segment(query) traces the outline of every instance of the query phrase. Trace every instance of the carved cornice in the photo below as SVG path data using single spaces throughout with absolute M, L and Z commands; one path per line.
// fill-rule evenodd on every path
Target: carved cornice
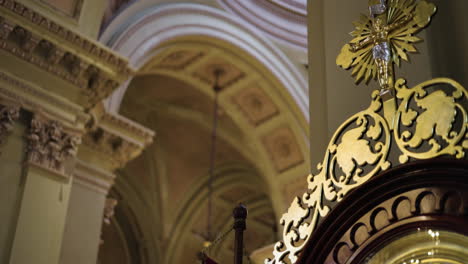
M 137 139 L 145 146 L 151 144 L 155 135 L 153 131 L 135 122 L 120 115 L 108 113 L 105 113 L 102 117 L 100 121 L 101 127 L 105 127 L 109 129 L 114 129 L 120 132 L 123 136 L 127 136 L 133 137 Z
M 19 117 L 20 108 L 17 106 L 6 106 L 0 105 L 0 144 L 2 144 L 5 137 L 11 132 L 13 128 L 13 124 Z
M 93 155 L 98 155 L 98 157 L 107 161 L 106 169 L 113 170 L 124 167 L 127 162 L 138 156 L 147 145 L 151 144 L 153 140 L 154 132 L 125 118 L 109 113 L 105 113 L 101 118 L 96 128 L 91 131 L 84 136 L 84 145 L 87 149 L 87 153 Z M 87 159 L 84 155 L 82 159 Z
M 27 82 L 10 74 L 0 71 L 0 97 L 5 100 L 13 102 L 20 105 L 25 109 L 32 112 L 37 112 L 39 109 L 42 113 L 46 113 L 50 117 L 78 127 L 82 127 L 89 117 L 84 113 L 82 108 L 60 97 L 50 93 L 38 86 Z
M 119 56 L 100 44 L 69 30 L 15 1 L 9 0 L 0 0 L 0 8 L 2 12 L 0 16 L 0 49 L 8 52 L 29 63 L 33 64 L 81 89 L 84 96 L 88 99 L 85 107 L 90 108 L 112 93 L 120 84 L 127 79 L 133 71 L 129 68 L 127 60 Z
M 68 178 L 70 175 L 71 169 L 66 167 L 67 162 L 72 160 L 76 155 L 78 147 L 81 142 L 81 136 L 78 132 L 68 131 L 63 127 L 61 123 L 55 120 L 48 120 L 36 114 L 35 116 L 31 121 L 30 129 L 27 136 L 28 144 L 28 160 L 29 164 L 35 165 L 58 175 Z

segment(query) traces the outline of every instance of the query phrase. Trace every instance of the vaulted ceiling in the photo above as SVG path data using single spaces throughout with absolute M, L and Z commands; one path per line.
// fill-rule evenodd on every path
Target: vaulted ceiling
M 249 208 L 248 227 L 245 236 L 247 254 L 272 243 L 278 239 L 277 228 L 278 220 L 294 194 L 306 188 L 295 179 L 301 179 L 309 173 L 308 128 L 307 121 L 289 91 L 301 87 L 285 87 L 278 76 L 271 72 L 263 63 L 240 48 L 223 40 L 201 35 L 190 35 L 170 39 L 157 45 L 137 70 L 136 75 L 126 87 L 119 92 L 120 99 L 114 111 L 155 131 L 156 135 L 154 143 L 140 156 L 120 171 L 112 195 L 119 203 L 116 209 L 116 217 L 110 225 L 104 227 L 101 264 L 106 264 L 106 255 L 119 248 L 127 252 L 118 260 L 122 263 L 193 263 L 206 238 L 208 215 L 208 191 L 211 135 L 213 123 L 214 73 L 215 69 L 222 69 L 223 74 L 218 81 L 223 90 L 219 93 L 218 132 L 213 187 L 212 227 L 215 234 L 219 234 L 228 229 L 232 223 L 232 210 L 240 201 Z M 229 236 L 211 250 L 209 254 L 219 259 L 232 259 L 233 236 Z M 107 243 L 106 239 L 114 239 L 113 243 Z

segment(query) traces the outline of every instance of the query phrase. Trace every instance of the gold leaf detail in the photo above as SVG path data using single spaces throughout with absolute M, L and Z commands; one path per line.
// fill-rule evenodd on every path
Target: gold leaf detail
M 458 158 L 462 158 L 465 154 L 463 150 L 464 146 L 463 138 L 467 130 L 466 120 L 468 120 L 466 109 L 455 100 L 467 99 L 466 90 L 458 83 L 450 79 L 444 78 L 438 78 L 422 83 L 410 89 L 405 86 L 405 81 L 401 79 L 397 81 L 397 97 L 402 100 L 397 111 L 397 126 L 394 130 L 394 138 L 400 150 L 404 153 L 400 158 L 400 163 L 406 163 L 410 157 L 418 159 L 428 159 L 443 155 L 452 155 Z M 448 84 L 453 92 L 449 94 L 440 89 L 428 93 L 428 88 Z M 454 127 L 457 118 L 464 124 L 460 127 Z M 412 101 L 420 109 L 412 108 Z
M 299 254 L 307 243 L 316 227 L 319 218 L 325 217 L 330 212 L 330 208 L 324 205 L 324 199 L 333 202 L 342 200 L 348 192 L 362 184 L 378 173 L 389 168 L 391 164 L 387 160 L 390 144 L 390 130 L 384 118 L 376 113 L 381 109 L 382 103 L 377 91 L 372 94 L 373 99 L 368 109 L 353 116 L 340 126 L 329 143 L 323 162 L 318 164 L 319 174 L 308 176 L 308 191 L 301 197 L 296 197 L 287 212 L 281 219 L 281 225 L 283 225 L 283 242 L 275 243 L 273 258 L 265 260 L 265 264 L 284 264 L 287 257 L 289 259 L 288 263 L 296 263 Z
M 358 21 L 352 22 L 356 29 L 350 34 L 354 37 L 349 43 L 344 45 L 336 60 L 336 64 L 345 69 L 353 67 L 352 76 L 354 76 L 357 83 L 363 80 L 368 82 L 371 78 L 377 78 L 377 66 L 373 56 L 373 50 L 379 43 L 388 42 L 391 53 L 391 61 L 400 67 L 400 60 L 409 61 L 408 53 L 413 53 L 417 52 L 414 44 L 422 40 L 414 35 L 427 26 L 436 10 L 436 6 L 423 0 L 419 1 L 411 0 L 402 1 L 398 0 L 387 0 L 387 11 L 385 15 L 386 24 L 380 30 L 375 24 L 375 19 L 365 15 L 361 15 Z M 386 35 L 385 39 L 381 39 L 382 31 Z

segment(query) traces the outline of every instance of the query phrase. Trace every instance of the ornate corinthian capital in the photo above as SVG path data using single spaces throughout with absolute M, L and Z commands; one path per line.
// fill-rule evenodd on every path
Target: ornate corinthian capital
M 78 145 L 81 144 L 81 136 L 76 133 L 66 131 L 60 123 L 56 121 L 46 120 L 38 117 L 34 117 L 31 122 L 30 129 L 27 137 L 28 141 L 28 159 L 29 163 L 59 174 L 68 178 L 69 173 L 66 169 L 65 163 L 76 156 Z

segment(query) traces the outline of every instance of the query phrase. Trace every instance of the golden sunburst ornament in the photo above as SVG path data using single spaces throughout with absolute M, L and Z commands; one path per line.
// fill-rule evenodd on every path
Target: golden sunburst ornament
M 431 17 L 436 13 L 436 6 L 423 0 L 418 1 L 412 0 L 369 0 L 369 6 L 370 16 L 361 15 L 360 20 L 353 22 L 356 28 L 351 34 L 354 38 L 342 48 L 341 52 L 336 60 L 337 65 L 347 69 L 353 68 L 352 73 L 357 83 L 363 80 L 367 83 L 371 79 L 378 79 L 381 90 L 387 90 L 393 88 L 393 64 L 400 66 L 401 60 L 408 61 L 408 53 L 413 53 L 417 51 L 414 44 L 422 40 L 415 35 L 429 24 Z

